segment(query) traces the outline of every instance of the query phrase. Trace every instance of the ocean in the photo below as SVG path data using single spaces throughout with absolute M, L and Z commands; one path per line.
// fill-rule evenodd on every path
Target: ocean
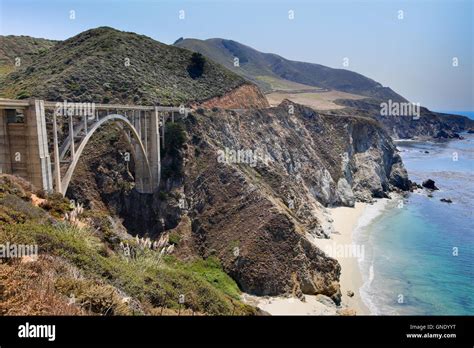
M 360 290 L 362 299 L 373 314 L 384 315 L 474 315 L 474 221 L 473 217 L 474 201 L 474 134 L 463 134 L 465 140 L 453 140 L 446 143 L 402 141 L 397 144 L 411 180 L 420 183 L 429 178 L 433 179 L 440 190 L 433 192 L 433 197 L 429 198 L 426 193 L 411 193 L 400 205 L 400 200 L 394 199 L 383 205 L 383 209 L 379 209 L 380 202 L 373 206 L 369 206 L 354 233 L 354 241 L 365 246 L 365 258 L 359 262 L 364 282 L 363 286 Z M 441 203 L 440 198 L 450 198 L 454 203 Z
M 474 111 L 437 111 L 440 112 L 449 114 L 460 115 L 465 116 L 469 118 L 474 119 Z

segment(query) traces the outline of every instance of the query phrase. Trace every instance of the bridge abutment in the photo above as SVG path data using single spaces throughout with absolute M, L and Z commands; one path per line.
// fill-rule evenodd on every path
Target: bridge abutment
M 3 173 L 15 175 L 22 177 L 29 181 L 35 186 L 49 192 L 53 190 L 51 167 L 51 161 L 49 155 L 48 144 L 44 114 L 44 105 L 42 101 L 36 100 L 23 109 L 23 118 L 18 118 L 16 109 L 0 109 L 0 168 Z
M 10 147 L 9 142 L 10 144 L 9 137 L 7 119 L 7 109 L 0 109 L 0 173 L 12 174 L 11 161 L 11 156 Z

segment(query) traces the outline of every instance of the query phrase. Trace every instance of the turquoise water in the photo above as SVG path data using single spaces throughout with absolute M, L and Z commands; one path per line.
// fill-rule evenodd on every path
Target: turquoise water
M 366 256 L 360 264 L 365 283 L 361 290 L 361 296 L 374 314 L 431 315 L 474 315 L 474 222 L 473 218 L 474 200 L 474 134 L 463 134 L 467 139 L 440 143 L 399 142 L 397 145 L 409 174 L 410 179 L 419 183 L 428 178 L 434 179 L 440 190 L 434 192 L 432 199 L 421 193 L 411 193 L 400 208 L 397 201 L 390 202 L 385 210 L 366 227 L 357 232 L 356 241 L 365 245 Z M 452 198 L 453 204 L 440 202 L 441 198 Z

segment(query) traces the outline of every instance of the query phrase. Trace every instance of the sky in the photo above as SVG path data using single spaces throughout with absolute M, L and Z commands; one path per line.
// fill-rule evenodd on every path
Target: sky
M 205 39 L 217 37 L 235 40 L 263 52 L 275 53 L 289 59 L 321 64 L 335 68 L 343 68 L 360 73 L 389 87 L 413 102 L 417 102 L 433 110 L 474 111 L 474 67 L 473 63 L 474 51 L 474 0 L 309 0 L 305 1 L 273 0 L 190 0 L 186 1 L 170 0 L 0 0 L 0 35 L 26 35 L 51 39 L 63 40 L 88 29 L 105 26 L 146 35 L 164 43 L 171 44 L 180 37 Z M 343 65 L 344 58 L 348 58 L 349 67 Z M 293 11 L 294 16 L 291 20 L 289 11 Z

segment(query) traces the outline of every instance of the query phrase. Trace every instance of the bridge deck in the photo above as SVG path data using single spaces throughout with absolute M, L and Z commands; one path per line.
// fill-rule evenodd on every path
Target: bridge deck
M 108 104 L 90 103 L 94 105 L 95 109 L 104 110 L 131 110 L 154 111 L 155 107 L 160 111 L 174 111 L 179 112 L 183 107 L 159 106 L 146 106 L 138 105 L 116 104 Z M 0 109 L 25 109 L 32 105 L 30 100 L 22 100 L 8 99 L 0 98 Z M 63 102 L 44 101 L 44 107 L 48 109 L 52 109 L 58 106 L 63 104 Z M 184 108 L 187 113 L 191 110 L 188 108 Z M 80 102 L 67 102 L 70 103 L 82 103 Z

